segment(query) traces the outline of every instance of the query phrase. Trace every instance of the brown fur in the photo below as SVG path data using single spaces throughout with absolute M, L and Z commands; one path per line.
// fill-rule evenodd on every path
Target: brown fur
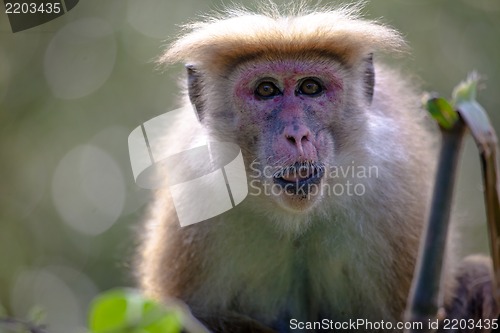
M 190 32 L 171 45 L 159 61 L 169 63 L 189 60 L 190 62 L 203 63 L 207 69 L 219 72 L 242 60 L 251 57 L 280 58 L 287 55 L 306 54 L 327 54 L 338 58 L 348 65 L 352 65 L 362 56 L 376 50 L 400 50 L 404 48 L 404 41 L 397 31 L 373 22 L 360 19 L 358 15 L 360 8 L 353 6 L 335 10 L 313 11 L 304 8 L 294 9 L 295 14 L 283 17 L 275 8 L 262 8 L 263 14 L 256 14 L 241 10 L 230 11 L 220 19 L 216 18 L 186 26 Z
M 264 62 L 289 61 L 316 62 L 334 66 L 345 82 L 342 110 L 331 114 L 336 118 L 338 143 L 334 163 L 347 166 L 353 161 L 360 165 L 377 165 L 380 177 L 363 180 L 368 192 L 360 197 L 322 198 L 316 206 L 302 213 L 283 210 L 265 196 L 250 196 L 236 208 L 209 220 L 181 228 L 168 189 L 157 194 L 148 219 L 138 260 L 138 270 L 143 291 L 157 299 L 174 297 L 184 300 L 192 309 L 195 315 L 216 332 L 263 332 L 276 330 L 286 332 L 289 318 L 308 321 L 326 318 L 338 321 L 361 318 L 370 320 L 401 321 L 410 286 L 433 177 L 435 155 L 433 134 L 427 129 L 417 93 L 402 75 L 375 62 L 376 84 L 372 103 L 367 103 L 362 94 L 363 59 L 372 52 L 400 50 L 405 44 L 397 32 L 380 24 L 360 19 L 354 7 L 322 12 L 300 10 L 287 16 L 274 12 L 263 14 L 234 11 L 225 17 L 191 25 L 188 32 L 172 44 L 160 62 L 182 62 L 195 65 L 201 76 L 199 98 L 206 114 L 202 124 L 206 132 L 195 131 L 189 122 L 180 118 L 174 126 L 175 132 L 167 134 L 166 149 L 171 145 L 181 145 L 204 136 L 236 142 L 242 149 L 247 167 L 253 161 L 266 158 L 255 151 L 252 128 L 233 128 L 234 106 L 231 87 L 239 75 Z

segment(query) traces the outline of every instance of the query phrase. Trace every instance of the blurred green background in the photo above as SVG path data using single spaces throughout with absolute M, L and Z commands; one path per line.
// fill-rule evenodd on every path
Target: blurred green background
M 151 193 L 137 187 L 133 180 L 128 154 L 127 137 L 134 128 L 153 117 L 175 108 L 179 75 L 183 69 L 181 64 L 159 72 L 152 61 L 160 53 L 168 38 L 175 36 L 179 25 L 209 10 L 223 7 L 223 1 L 107 0 L 82 0 L 75 8 L 58 19 L 22 32 L 12 33 L 2 4 L 0 15 L 0 302 L 14 316 L 23 317 L 35 303 L 47 310 L 51 332 L 71 333 L 83 331 L 88 303 L 98 292 L 117 286 L 134 285 L 130 264 L 135 244 L 134 234 Z M 500 0 L 422 0 L 416 1 L 368 0 L 365 11 L 367 18 L 380 19 L 404 33 L 412 49 L 412 55 L 394 62 L 421 84 L 423 88 L 448 97 L 452 88 L 472 70 L 478 70 L 485 78 L 478 99 L 489 113 L 496 128 L 500 132 Z M 479 164 L 474 144 L 468 139 L 462 164 L 456 202 L 459 218 L 458 228 L 463 235 L 456 250 L 460 255 L 488 251 Z

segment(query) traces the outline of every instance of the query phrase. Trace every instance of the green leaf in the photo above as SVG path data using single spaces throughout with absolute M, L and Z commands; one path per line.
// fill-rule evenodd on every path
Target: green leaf
M 174 313 L 166 313 L 162 317 L 155 320 L 150 324 L 145 326 L 144 330 L 149 333 L 177 333 L 181 332 L 182 324 L 178 315 Z
M 481 152 L 482 151 L 488 152 L 496 149 L 497 139 L 495 132 L 487 113 L 484 109 L 476 100 L 476 92 L 478 83 L 480 78 L 478 74 L 474 72 L 469 75 L 467 79 L 459 84 L 454 90 L 453 95 L 455 107 L 460 115 L 467 125 Z
M 182 323 L 182 314 L 176 308 L 168 309 L 163 305 L 148 299 L 143 296 L 137 291 L 130 289 L 116 289 L 104 293 L 97 297 L 91 306 L 91 310 L 89 318 L 91 333 L 180 333 L 183 326 Z
M 176 333 L 181 332 L 182 327 L 181 314 L 173 308 L 168 309 L 163 305 L 158 303 L 151 300 L 146 300 L 143 307 L 143 318 L 141 322 L 141 326 L 146 332 L 151 333 Z
M 443 98 L 438 97 L 434 96 L 429 96 L 425 104 L 427 109 L 431 115 L 437 122 L 440 126 L 446 129 L 452 129 L 456 123 L 459 119 L 459 115 L 449 103 Z
M 476 99 L 476 95 L 477 87 L 480 77 L 476 72 L 471 72 L 468 76 L 466 80 L 461 82 L 455 87 L 452 95 L 453 97 L 453 103 L 455 106 L 460 103 L 466 101 L 472 101 Z
M 119 329 L 125 329 L 128 323 L 127 318 L 127 292 L 124 290 L 114 290 L 107 292 L 100 295 L 92 302 L 89 321 L 90 321 L 90 329 L 92 333 L 111 332 L 120 332 Z

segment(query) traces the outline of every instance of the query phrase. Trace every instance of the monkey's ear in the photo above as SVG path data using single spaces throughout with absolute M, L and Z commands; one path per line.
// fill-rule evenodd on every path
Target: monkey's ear
M 365 68 L 364 73 L 364 77 L 365 95 L 369 104 L 371 104 L 373 98 L 375 82 L 375 75 L 373 61 L 373 53 L 370 53 L 364 60 L 364 64 Z
M 188 94 L 191 102 L 194 107 L 199 121 L 201 122 L 204 114 L 203 105 L 201 97 L 201 81 L 202 79 L 201 74 L 194 65 L 187 64 L 185 65 L 187 72 Z

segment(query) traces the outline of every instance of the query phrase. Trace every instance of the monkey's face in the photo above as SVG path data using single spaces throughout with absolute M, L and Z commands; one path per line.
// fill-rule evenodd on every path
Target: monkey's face
M 233 110 L 235 135 L 239 144 L 246 153 L 249 164 L 250 187 L 254 190 L 258 188 L 267 199 L 272 198 L 283 208 L 294 211 L 306 211 L 320 201 L 323 196 L 321 188 L 326 181 L 326 172 L 331 164 L 335 162 L 335 148 L 338 142 L 335 127 L 339 128 L 345 115 L 343 109 L 346 83 L 341 68 L 330 61 L 318 61 L 281 60 L 246 63 L 234 71 L 231 77 L 231 96 L 235 110 Z M 340 128 L 337 134 L 341 135 L 342 131 Z

